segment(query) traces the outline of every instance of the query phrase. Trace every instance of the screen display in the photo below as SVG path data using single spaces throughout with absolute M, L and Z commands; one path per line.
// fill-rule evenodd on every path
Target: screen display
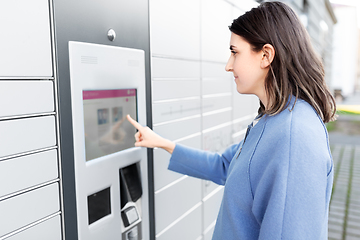
M 129 114 L 132 118 L 137 119 L 137 106 L 136 89 L 117 89 L 115 90 L 95 90 L 83 91 L 84 126 L 85 134 L 85 145 L 86 161 L 133 147 L 135 142 L 134 135 L 136 133 L 136 129 L 126 120 L 126 115 Z

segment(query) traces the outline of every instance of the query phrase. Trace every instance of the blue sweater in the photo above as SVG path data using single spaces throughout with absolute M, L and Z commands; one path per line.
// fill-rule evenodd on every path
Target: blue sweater
M 288 240 L 327 240 L 328 222 L 328 212 L 333 180 L 333 164 L 328 142 L 327 132 L 325 126 L 313 108 L 303 100 L 298 100 L 293 110 L 290 104 L 289 108 L 274 116 L 264 115 L 257 124 L 251 128 L 246 140 L 231 146 L 222 154 L 212 153 L 190 148 L 177 144 L 170 159 L 169 169 L 178 172 L 224 185 L 224 193 L 213 236 L 213 240 L 248 240 L 262 239 L 275 240 L 279 239 Z

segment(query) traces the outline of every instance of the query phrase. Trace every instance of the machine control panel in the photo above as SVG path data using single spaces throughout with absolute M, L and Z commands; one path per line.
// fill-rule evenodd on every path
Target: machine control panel
M 117 47 L 79 42 L 69 42 L 69 53 L 74 149 L 74 161 L 75 167 L 78 239 L 82 240 L 111 239 L 123 239 L 140 240 L 149 238 L 147 166 L 147 154 L 146 149 L 134 147 L 136 130 L 125 118 L 128 113 L 141 124 L 146 126 L 145 81 L 145 59 L 143 50 Z

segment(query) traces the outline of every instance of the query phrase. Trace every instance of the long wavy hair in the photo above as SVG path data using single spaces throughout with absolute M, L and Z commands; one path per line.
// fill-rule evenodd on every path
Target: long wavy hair
M 270 65 L 270 69 L 265 80 L 265 89 L 268 99 L 271 104 L 267 110 L 260 100 L 259 114 L 265 114 L 274 115 L 282 111 L 288 107 L 292 97 L 295 97 L 295 105 L 298 98 L 302 99 L 309 103 L 316 111 L 324 123 L 335 120 L 336 105 L 335 100 L 328 89 L 324 78 L 325 74 L 322 62 L 314 50 L 311 44 L 310 38 L 306 30 L 293 10 L 285 4 L 280 2 L 264 2 L 257 7 L 252 9 L 233 21 L 232 25 L 229 28 L 231 32 L 240 36 L 246 40 L 251 46 L 254 52 L 262 51 L 264 44 L 271 44 L 275 50 L 275 57 Z

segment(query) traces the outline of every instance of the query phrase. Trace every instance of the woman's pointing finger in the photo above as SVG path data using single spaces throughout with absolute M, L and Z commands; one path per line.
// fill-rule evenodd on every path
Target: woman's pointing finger
M 138 123 L 138 122 L 131 118 L 129 114 L 127 116 L 127 120 L 137 129 L 139 130 L 143 128 L 143 126 Z

